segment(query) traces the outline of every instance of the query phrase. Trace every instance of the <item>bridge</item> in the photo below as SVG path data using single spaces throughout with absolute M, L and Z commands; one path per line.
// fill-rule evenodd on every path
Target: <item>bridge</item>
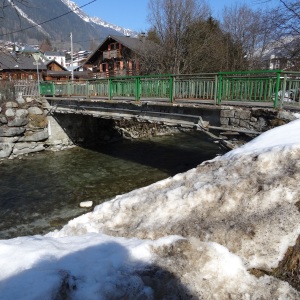
M 223 131 L 227 130 L 256 135 L 270 128 L 261 119 L 258 111 L 272 111 L 271 116 L 267 117 L 268 121 L 280 118 L 280 109 L 299 110 L 300 106 L 300 72 L 288 72 L 280 70 L 266 70 L 264 71 L 222 72 L 210 74 L 174 75 L 134 76 L 128 77 L 104 78 L 80 81 L 42 82 L 40 86 L 40 93 L 47 99 L 51 113 L 60 114 L 69 114 L 86 115 L 98 118 L 120 120 L 120 119 L 135 120 L 142 122 L 153 122 L 161 124 L 193 128 L 209 131 L 216 130 Z

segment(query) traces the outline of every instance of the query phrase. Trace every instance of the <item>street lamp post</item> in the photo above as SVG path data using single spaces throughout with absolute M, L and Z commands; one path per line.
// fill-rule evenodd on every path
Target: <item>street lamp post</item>
M 39 68 L 40 62 L 39 64 L 40 53 L 38 52 L 34 53 L 32 53 L 32 55 L 35 61 L 33 64 L 35 64 L 37 67 L 37 74 L 38 90 L 38 95 L 40 98 L 40 81 L 39 72 Z

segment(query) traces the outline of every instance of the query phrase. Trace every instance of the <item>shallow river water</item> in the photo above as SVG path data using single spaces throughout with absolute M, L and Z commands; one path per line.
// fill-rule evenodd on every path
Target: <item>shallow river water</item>
M 91 210 L 78 207 L 80 202 L 91 200 L 97 205 L 113 197 L 150 184 L 181 172 L 189 170 L 205 160 L 211 159 L 222 152 L 218 145 L 209 140 L 206 136 L 200 133 L 182 133 L 171 136 L 157 137 L 151 139 L 135 141 L 125 140 L 102 146 L 95 150 L 91 150 L 80 148 L 74 148 L 58 152 L 44 152 L 13 160 L 0 161 L 0 239 L 3 239 L 26 235 L 41 234 L 60 228 L 71 219 Z

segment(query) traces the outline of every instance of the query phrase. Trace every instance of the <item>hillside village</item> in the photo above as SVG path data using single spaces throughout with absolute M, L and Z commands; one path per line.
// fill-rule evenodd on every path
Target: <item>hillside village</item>
M 140 75 L 138 53 L 143 44 L 143 39 L 126 36 L 108 36 L 105 40 L 96 47 L 95 51 L 82 50 L 72 53 L 66 50 L 58 51 L 42 51 L 38 45 L 18 45 L 8 42 L 2 42 L 0 47 L 2 51 L 0 54 L 0 62 L 1 66 L 0 73 L 0 78 L 4 80 L 33 80 L 37 79 L 37 71 L 42 80 L 60 80 L 102 78 L 117 76 L 121 76 Z M 39 64 L 38 70 L 36 67 L 37 60 Z
M 143 33 L 138 37 L 134 37 L 118 35 L 114 36 L 109 35 L 100 43 L 96 46 L 94 51 L 88 50 L 83 50 L 72 52 L 69 50 L 52 51 L 43 49 L 38 45 L 29 45 L 17 44 L 5 41 L 0 41 L 0 79 L 7 80 L 36 80 L 38 72 L 40 79 L 44 81 L 73 80 L 103 78 L 122 76 L 143 75 L 140 69 L 141 52 L 149 42 L 145 38 Z M 283 57 L 280 48 L 274 48 L 266 54 L 266 69 L 274 70 L 292 67 L 292 65 L 287 59 Z M 36 68 L 37 60 L 39 65 Z

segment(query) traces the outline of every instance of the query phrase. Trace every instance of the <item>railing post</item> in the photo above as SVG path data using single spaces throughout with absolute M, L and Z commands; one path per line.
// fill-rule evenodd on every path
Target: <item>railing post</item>
M 274 108 L 277 108 L 278 102 L 278 96 L 280 84 L 280 78 L 281 70 L 280 70 L 276 72 L 277 77 L 276 78 L 275 94 L 274 104 Z
M 112 86 L 113 82 L 112 84 L 112 79 L 108 79 L 108 100 L 112 100 L 113 94 Z
M 52 81 L 51 84 L 51 92 L 53 98 L 55 95 L 55 88 L 54 81 Z
M 173 75 L 170 75 L 170 79 L 169 84 L 170 85 L 169 90 L 170 90 L 169 93 L 169 97 L 171 104 L 173 101 L 174 90 L 174 86 L 173 83 L 174 85 L 174 80 Z
M 86 95 L 88 99 L 90 97 L 89 88 L 89 82 L 87 79 L 86 84 Z
M 140 77 L 136 77 L 135 82 L 135 100 L 138 101 L 140 100 L 141 94 L 141 84 Z
M 71 85 L 69 80 L 67 83 L 67 96 L 70 97 L 71 95 Z
M 281 97 L 280 108 L 284 107 L 283 106 L 284 99 L 285 95 L 286 88 L 287 78 L 287 74 L 284 74 L 284 78 L 283 83 Z M 289 95 L 288 96 L 289 98 Z
M 214 94 L 214 102 L 215 106 L 217 104 L 218 96 L 218 75 L 215 75 L 215 79 Z
M 218 105 L 220 105 L 221 104 L 222 94 L 223 77 L 222 74 L 218 74 Z

